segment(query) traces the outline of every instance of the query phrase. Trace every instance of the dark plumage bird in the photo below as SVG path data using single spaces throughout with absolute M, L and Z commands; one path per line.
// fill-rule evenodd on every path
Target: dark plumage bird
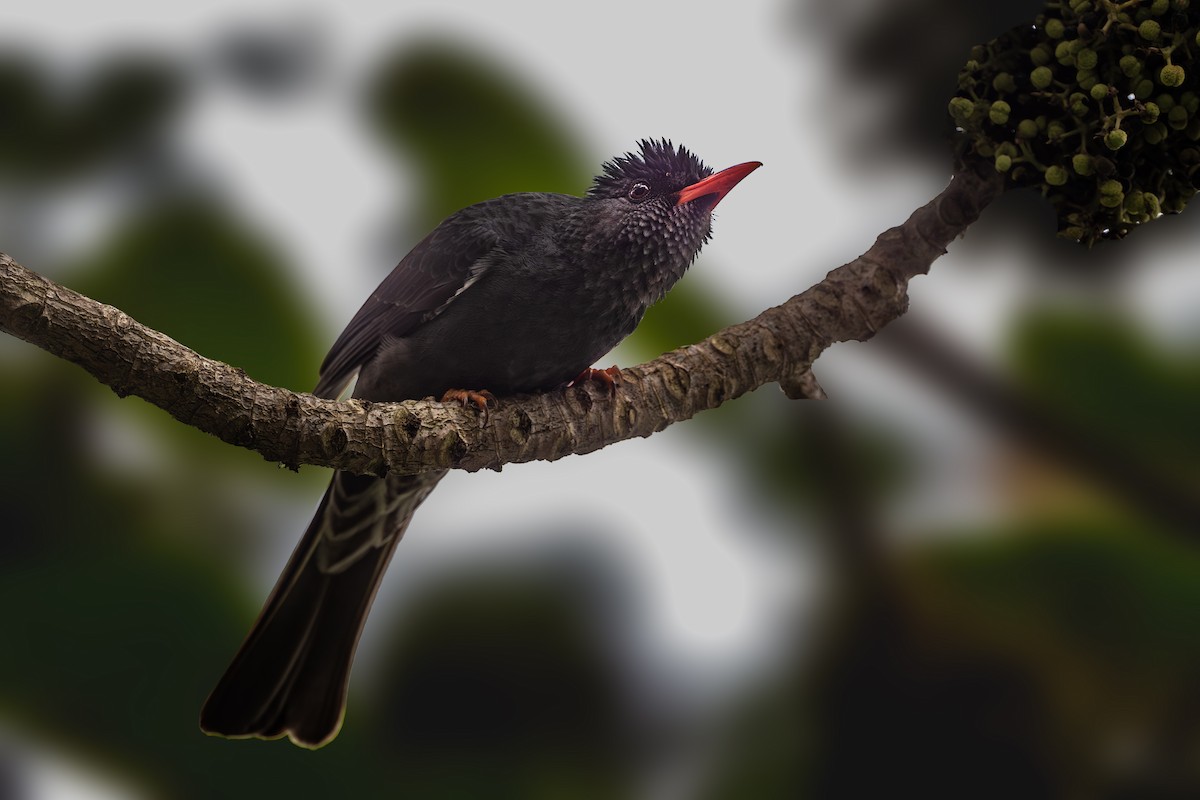
M 372 401 L 393 401 L 431 396 L 474 398 L 551 389 L 572 381 L 634 330 L 645 312 L 682 276 L 711 234 L 711 211 L 730 189 L 761 164 L 748 161 L 715 174 L 688 150 L 664 141 L 641 141 L 640 151 L 607 162 L 585 197 L 542 193 L 510 194 L 453 213 L 411 251 L 370 296 L 334 344 L 322 366 L 315 395 L 334 399 L 357 376 L 353 396 Z M 314 517 L 245 642 L 203 707 L 200 726 L 208 733 L 234 737 L 289 738 L 298 745 L 317 748 L 335 737 L 343 719 L 348 677 L 357 641 L 384 571 L 414 512 L 445 473 L 372 477 L 336 471 Z

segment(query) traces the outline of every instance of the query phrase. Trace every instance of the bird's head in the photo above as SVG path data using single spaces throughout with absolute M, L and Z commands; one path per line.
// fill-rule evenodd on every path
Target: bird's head
M 627 153 L 604 164 L 602 173 L 595 178 L 587 197 L 600 202 L 605 211 L 604 216 L 620 238 L 649 254 L 657 254 L 675 263 L 683 258 L 685 268 L 711 234 L 711 212 L 724 196 L 739 182 L 762 163 L 746 162 L 715 173 L 688 149 L 664 140 L 641 140 L 639 153 Z
M 595 198 L 623 199 L 633 206 L 651 203 L 677 207 L 687 205 L 701 212 L 709 212 L 734 186 L 755 169 L 761 166 L 761 162 L 748 162 L 731 167 L 716 173 L 695 155 L 681 145 L 677 147 L 668 140 L 641 140 L 639 154 L 627 153 L 604 164 L 602 173 L 595 178 L 588 195 Z

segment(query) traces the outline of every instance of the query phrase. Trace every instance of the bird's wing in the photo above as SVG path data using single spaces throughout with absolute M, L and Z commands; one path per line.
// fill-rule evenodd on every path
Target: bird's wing
M 484 274 L 499 243 L 499 236 L 492 227 L 472 221 L 460 213 L 443 223 L 412 249 L 374 291 L 340 335 L 325 358 L 314 395 L 331 398 L 338 396 L 363 365 L 372 358 L 386 339 L 402 337 L 443 311 L 450 303 Z

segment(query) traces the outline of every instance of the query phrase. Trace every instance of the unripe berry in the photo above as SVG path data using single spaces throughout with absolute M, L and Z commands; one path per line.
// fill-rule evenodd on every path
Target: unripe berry
M 1184 69 L 1180 66 L 1172 64 L 1168 64 L 1161 69 L 1159 75 L 1159 81 L 1163 86 L 1174 87 L 1181 85 L 1184 81 L 1185 77 Z
M 1068 181 L 1068 173 L 1062 166 L 1054 165 L 1047 168 L 1044 175 L 1046 183 L 1053 186 L 1062 186 Z
M 1050 86 L 1053 80 L 1053 73 L 1050 67 L 1044 66 L 1040 66 L 1031 71 L 1030 76 L 1030 80 L 1033 86 L 1038 89 L 1045 89 Z
M 1146 206 L 1144 193 L 1140 191 L 1135 191 L 1127 195 L 1124 202 L 1124 208 L 1131 214 L 1140 216 L 1144 214 L 1146 210 Z
M 1130 54 L 1122 57 L 1119 62 L 1119 67 L 1125 76 L 1131 78 L 1137 77 L 1141 72 L 1143 68 L 1143 61 L 1134 55 Z
M 1124 200 L 1124 194 L 1118 182 L 1114 181 L 1106 181 L 1101 187 L 1099 202 L 1102 206 L 1109 208 L 1115 208 L 1121 206 Z M 1103 187 L 1108 184 L 1117 183 L 1117 189 L 1115 193 L 1108 193 L 1104 192 Z
M 1176 130 L 1182 130 L 1187 127 L 1189 115 L 1186 109 L 1182 106 L 1176 106 L 1167 114 L 1167 122 L 1170 127 Z
M 1116 129 L 1105 135 L 1104 142 L 1107 148 L 1114 151 L 1119 149 L 1126 144 L 1128 136 L 1124 130 Z
M 962 97 L 953 97 L 948 104 L 948 109 L 951 116 L 954 120 L 960 124 L 964 123 L 975 113 L 975 104 L 969 99 Z
M 1001 72 L 994 77 L 992 85 L 995 90 L 1002 93 L 1012 93 L 1016 91 L 1017 87 L 1012 75 L 1007 72 Z
M 1161 25 L 1157 21 L 1150 19 L 1146 19 L 1138 28 L 1138 33 L 1141 38 L 1151 42 L 1159 38 L 1161 31 Z

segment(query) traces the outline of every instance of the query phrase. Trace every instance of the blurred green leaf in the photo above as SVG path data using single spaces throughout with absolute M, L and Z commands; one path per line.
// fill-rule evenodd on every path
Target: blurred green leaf
M 4 172 L 11 174 L 37 173 L 44 169 L 48 159 L 47 146 L 53 141 L 50 132 L 54 124 L 46 79 L 38 65 L 28 57 L 9 54 L 0 61 L 0 165 Z
M 628 340 L 628 344 L 640 358 L 649 359 L 685 345 L 699 342 L 735 321 L 700 274 L 689 273 L 657 304 L 651 307 L 635 332 Z
M 1134 523 L 1119 519 L 1049 519 L 1024 522 L 987 536 L 974 536 L 929 547 L 924 551 L 940 582 L 951 589 L 980 629 L 1021 632 L 1023 638 L 1048 640 L 1089 654 L 1097 667 L 1134 666 L 1154 672 L 1175 672 L 1176 677 L 1192 676 L 1200 664 L 1200 555 L 1191 546 L 1153 535 Z
M 68 136 L 79 152 L 101 157 L 110 153 L 146 145 L 147 141 L 158 136 L 165 125 L 182 110 L 186 97 L 187 82 L 179 65 L 151 53 L 125 52 L 99 64 L 89 77 L 89 81 L 73 115 Z
M 302 391 L 309 391 L 316 378 L 320 350 L 304 302 L 289 278 L 289 269 L 278 252 L 223 211 L 204 201 L 180 201 L 163 205 L 129 224 L 85 267 L 87 276 L 79 290 L 125 311 L 140 322 L 164 332 L 203 355 L 240 367 L 257 380 Z
M 50 69 L 28 54 L 15 53 L 0 57 L 0 172 L 30 180 L 53 182 L 95 167 L 119 152 L 147 146 L 164 124 L 181 109 L 187 84 L 177 64 L 148 53 L 128 53 L 98 62 L 80 85 L 66 89 L 52 78 Z
M 1082 426 L 1164 465 L 1200 477 L 1200 426 L 1195 423 L 1200 404 L 1200 359 L 1193 355 L 1170 354 L 1127 320 L 1110 314 L 1056 310 L 1029 313 L 1015 327 L 1013 354 L 1018 377 L 1044 402 Z
M 458 209 L 489 198 L 519 191 L 554 191 L 578 194 L 586 189 L 590 176 L 589 166 L 563 116 L 509 66 L 454 41 L 431 41 L 406 45 L 384 60 L 370 83 L 367 96 L 367 114 L 385 142 L 415 175 L 416 225 L 421 234 Z
M 413 600 L 407 622 L 394 634 L 386 678 L 372 695 L 377 748 L 387 753 L 395 770 L 390 782 L 399 795 L 593 800 L 629 796 L 631 764 L 620 743 L 629 736 L 629 710 L 611 661 L 595 628 L 588 624 L 590 595 L 614 588 L 603 569 L 604 560 L 573 552 L 578 561 L 556 562 L 547 568 L 509 577 L 469 572 Z
M 88 749 L 164 797 L 231 798 L 318 796 L 322 792 L 362 797 L 371 787 L 360 753 L 348 748 L 316 760 L 306 752 L 282 743 L 268 745 L 222 741 L 203 736 L 198 729 L 197 712 L 211 681 L 221 670 L 230 645 L 229 632 L 241 615 L 215 601 L 214 579 L 227 572 L 211 564 L 198 565 L 193 553 L 156 545 L 152 536 L 128 541 L 80 542 L 73 551 L 5 575 L 0 584 L 0 608 L 35 608 L 37 613 L 11 614 L 5 621 L 8 655 L 0 665 L 3 705 L 10 712 L 55 732 L 51 740 Z M 101 525 L 117 522 L 100 508 Z

